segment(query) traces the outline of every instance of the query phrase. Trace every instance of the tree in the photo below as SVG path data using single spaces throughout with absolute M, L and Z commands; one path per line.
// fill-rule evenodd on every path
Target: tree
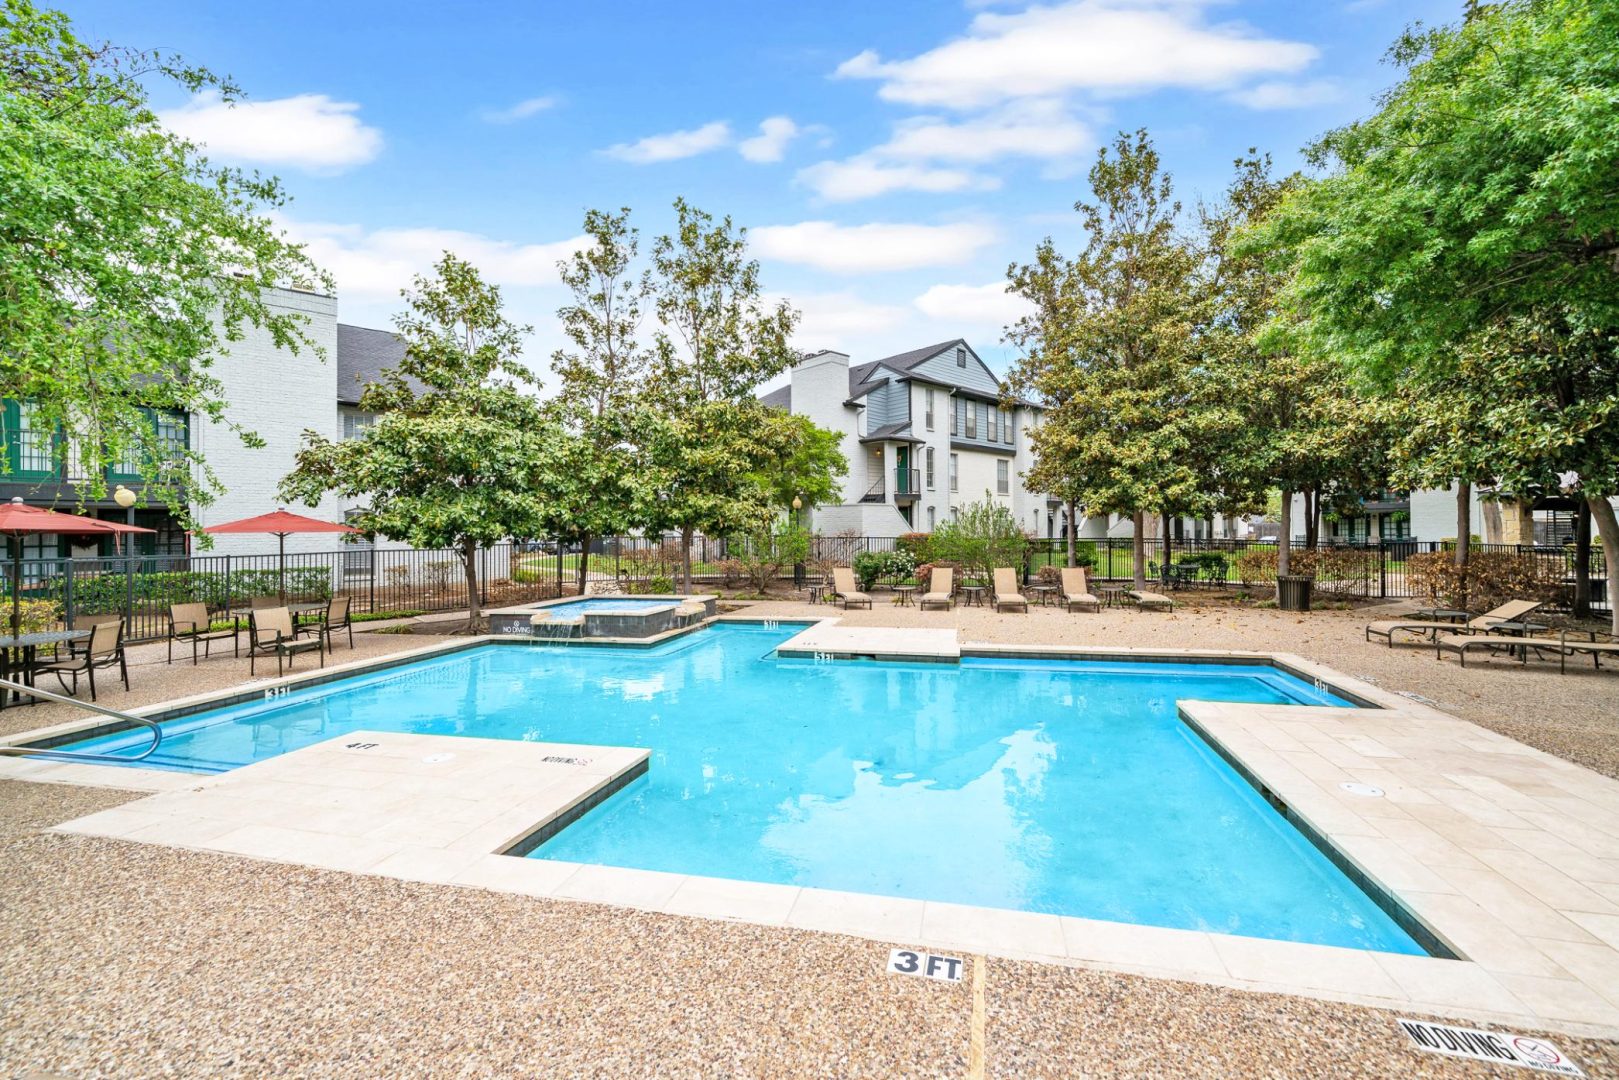
M 656 359 L 647 397 L 662 413 L 649 432 L 646 475 L 656 496 L 649 503 L 651 525 L 677 530 L 681 537 L 683 590 L 691 591 L 690 541 L 698 530 L 710 536 L 749 529 L 768 516 L 772 503 L 759 478 L 770 457 L 758 434 L 769 420 L 768 411 L 753 395 L 757 385 L 787 369 L 796 357 L 788 344 L 799 315 L 784 301 L 769 309 L 762 298 L 758 263 L 746 258 L 746 229 L 736 229 L 728 216 L 716 224 L 711 216 L 676 199 L 676 233 L 658 238 L 653 249 L 654 294 L 660 327 L 656 335 Z
M 1487 467 L 1504 490 L 1566 489 L 1585 499 L 1601 535 L 1611 580 L 1619 580 L 1619 525 L 1609 498 L 1619 493 L 1619 418 L 1612 373 L 1619 360 L 1619 195 L 1612 147 L 1619 144 L 1619 108 L 1615 108 L 1619 6 L 1574 0 L 1509 0 L 1477 9 L 1461 25 L 1408 31 L 1389 54 L 1405 73 L 1371 117 L 1326 134 L 1310 155 L 1331 173 L 1285 200 L 1259 232 L 1258 242 L 1293 253 L 1299 270 L 1286 296 L 1290 316 L 1278 329 L 1390 386 L 1398 384 L 1419 395 L 1460 390 L 1475 396 L 1470 414 L 1494 416 L 1495 432 L 1453 429 L 1452 438 L 1490 447 Z M 1466 378 L 1471 357 L 1488 354 L 1498 369 L 1484 378 Z
M 839 479 L 847 473 L 847 463 L 842 451 L 840 433 L 816 426 L 807 416 L 766 409 L 757 436 L 766 457 L 756 479 L 774 508 L 789 510 L 797 498 L 805 509 L 833 501 L 840 495 Z
M 586 591 L 592 539 L 622 533 L 639 523 L 637 513 L 646 500 L 633 450 L 637 442 L 645 383 L 654 357 L 637 339 L 645 307 L 653 294 L 649 271 L 636 272 L 640 234 L 630 225 L 628 208 L 616 214 L 591 209 L 585 216 L 584 229 L 592 243 L 558 264 L 561 280 L 574 296 L 557 314 L 572 347 L 555 351 L 551 367 L 560 379 L 559 393 L 552 408 L 566 437 L 559 447 L 562 461 L 544 477 L 545 528 L 551 533 L 580 547 L 576 578 L 581 595 Z
M 929 549 L 936 560 L 958 563 L 968 575 L 987 581 L 995 567 L 1022 568 L 1029 541 L 1011 511 L 993 499 L 987 490 L 983 499 L 966 505 L 957 516 L 944 521 L 931 534 Z
M 362 393 L 360 407 L 380 417 L 360 438 L 334 442 L 307 431 L 293 471 L 281 482 L 282 497 L 314 505 L 329 491 L 370 501 L 350 519 L 364 534 L 392 536 L 422 548 L 453 548 L 462 565 L 467 591 L 469 629 L 482 617 L 477 558 L 479 549 L 511 537 L 538 536 L 543 518 L 542 478 L 559 467 L 556 452 L 560 433 L 524 388 L 534 377 L 518 360 L 521 338 L 530 328 L 515 325 L 503 315 L 499 288 L 485 283 L 471 265 L 446 252 L 430 277 L 416 277 L 414 290 L 404 292 L 409 308 L 394 321 L 407 349 L 402 360 Z
M 193 92 L 209 87 L 230 103 L 242 97 L 236 84 L 171 54 L 81 41 L 63 13 L 39 10 L 27 0 L 0 3 L 0 395 L 28 405 L 33 429 L 72 448 L 82 466 L 81 497 L 104 498 L 107 469 L 121 462 L 139 463 L 147 498 L 160 501 L 185 520 L 191 503 L 206 504 L 218 484 L 197 452 L 164 446 L 153 412 L 195 413 L 226 424 L 220 383 L 208 371 L 222 343 L 240 339 L 247 324 L 266 329 L 280 348 L 314 347 L 298 317 L 270 310 L 262 290 L 286 283 L 330 289 L 330 279 L 264 215 L 287 200 L 278 180 L 214 165 L 193 144 L 162 129 L 148 103 L 148 83 L 168 83 Z M 261 445 L 253 434 L 237 429 L 249 444 Z
M 1200 461 L 1198 402 L 1188 378 L 1198 316 L 1197 255 L 1177 232 L 1172 183 L 1144 131 L 1119 135 L 1112 147 L 1102 149 L 1088 176 L 1095 203 L 1076 202 L 1088 239 L 1086 249 L 1064 266 L 1054 253 L 1037 249 L 1036 264 L 1008 271 L 1014 288 L 1037 302 L 1049 292 L 1058 312 L 1026 330 L 1040 341 L 1012 371 L 1011 385 L 1048 403 L 1048 411 L 1033 440 L 1043 487 L 1079 496 L 1088 513 L 1118 512 L 1132 515 L 1135 535 L 1133 566 L 1136 588 L 1145 588 L 1145 513 L 1202 510 L 1205 499 Z

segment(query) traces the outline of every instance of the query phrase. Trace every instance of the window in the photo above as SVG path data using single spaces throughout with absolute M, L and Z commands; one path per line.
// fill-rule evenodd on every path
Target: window
M 365 431 L 375 424 L 378 416 L 374 413 L 344 410 L 342 414 L 342 439 L 346 441 L 361 437 Z
M 15 454 L 18 471 L 24 473 L 46 473 L 55 471 L 53 439 L 51 431 L 36 416 L 36 407 L 30 403 L 18 402 L 16 408 Z
M 1009 462 L 1003 458 L 997 461 L 997 493 L 1003 495 L 1009 494 Z
M 927 507 L 927 525 L 930 532 L 934 530 L 936 523 L 936 512 L 933 506 Z
M 1007 445 L 1013 445 L 1013 429 L 1012 425 L 1013 417 L 1013 413 L 1009 412 L 1003 412 L 1001 427 L 1002 442 Z
M 988 420 L 989 424 L 987 434 L 988 441 L 994 442 L 999 441 L 999 426 L 1001 419 L 1000 409 L 990 409 L 988 412 Z
M 930 387 L 925 390 L 925 424 L 926 430 L 934 430 L 934 416 L 935 394 L 934 389 Z
M 975 402 L 969 402 L 966 416 L 965 438 L 977 438 L 979 405 Z
M 950 491 L 955 492 L 959 490 L 958 471 L 958 455 L 954 453 L 949 454 L 949 487 Z
M 935 449 L 930 447 L 926 449 L 925 460 L 926 488 L 930 490 L 934 489 L 935 485 Z
M 953 435 L 959 437 L 963 435 L 965 428 L 966 407 L 967 403 L 964 398 L 956 397 L 954 401 L 954 412 Z
M 956 349 L 956 365 L 961 368 L 966 368 L 966 351 L 964 347 L 958 346 Z

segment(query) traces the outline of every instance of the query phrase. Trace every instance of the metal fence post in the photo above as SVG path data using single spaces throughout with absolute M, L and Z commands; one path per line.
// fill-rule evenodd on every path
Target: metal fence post
M 133 542 L 132 537 L 126 537 L 125 561 L 126 593 L 125 626 L 127 635 L 134 636 L 134 560 L 131 553 Z
M 1389 547 L 1386 541 L 1380 540 L 1379 577 L 1379 598 L 1387 599 L 1387 578 Z

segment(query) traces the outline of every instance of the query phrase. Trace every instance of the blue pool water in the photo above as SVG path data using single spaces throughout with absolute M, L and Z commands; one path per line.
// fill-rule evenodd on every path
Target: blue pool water
M 679 598 L 659 599 L 638 599 L 603 597 L 596 597 L 545 605 L 541 610 L 571 615 L 589 612 L 608 613 L 630 613 L 670 607 L 680 603 Z
M 652 751 L 649 771 L 530 856 L 837 889 L 1416 954 L 1420 947 L 1176 717 L 1176 699 L 1346 704 L 1269 667 L 969 659 L 958 665 L 778 660 L 772 650 L 797 628 L 717 626 L 651 649 L 486 647 L 169 723 L 161 751 L 144 765 L 217 772 L 359 729 L 646 747 Z M 144 735 L 118 735 L 79 744 L 100 749 L 144 746 Z

